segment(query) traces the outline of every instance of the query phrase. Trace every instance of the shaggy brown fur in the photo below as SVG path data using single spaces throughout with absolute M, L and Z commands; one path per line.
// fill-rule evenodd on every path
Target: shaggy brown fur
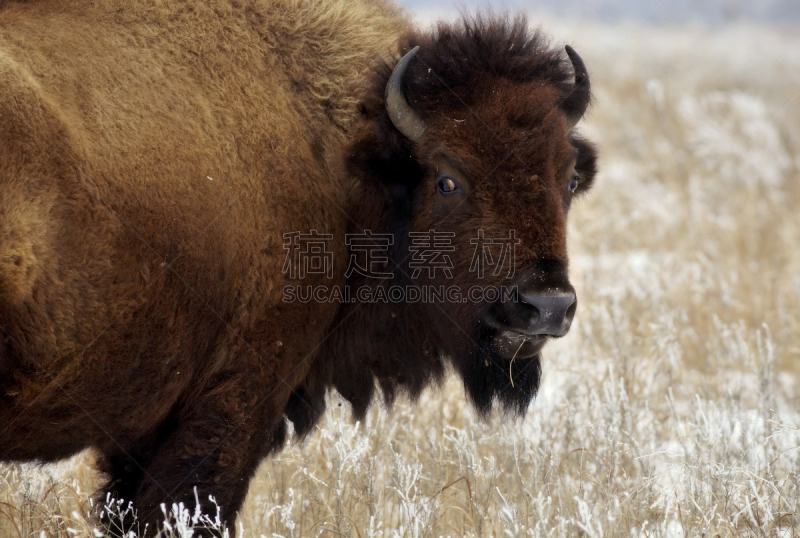
M 104 491 L 134 502 L 142 522 L 156 525 L 160 502 L 193 502 L 195 485 L 202 501 L 212 494 L 231 524 L 259 461 L 284 443 L 287 417 L 302 436 L 324 411 L 324 391 L 335 386 L 363 416 L 377 380 L 389 401 L 398 388 L 414 395 L 439 376 L 448 357 L 463 374 L 470 398 L 486 412 L 494 399 L 522 411 L 538 388 L 538 356 L 514 363 L 515 389 L 508 387 L 509 361 L 493 351 L 481 319 L 488 305 L 347 304 L 283 301 L 284 232 L 316 230 L 333 234 L 334 279 L 309 274 L 302 285 L 360 285 L 364 277 L 343 278 L 349 257 L 343 235 L 367 229 L 396 236 L 390 255 L 397 278 L 372 285 L 384 287 L 408 281 L 408 230 L 456 230 L 455 281 L 465 289 L 471 284 L 469 239 L 479 227 L 498 237 L 515 228 L 526 263 L 516 274 L 564 287 L 566 283 L 566 214 L 571 197 L 563 174 L 577 148 L 582 191 L 591 184 L 595 163 L 592 145 L 568 133 L 559 104 L 571 90 L 570 63 L 520 21 L 470 20 L 426 35 L 414 31 L 398 8 L 379 0 L 183 0 L 43 0 L 0 4 L 0 459 L 53 461 L 93 446 L 109 479 Z M 398 54 L 419 43 L 422 49 L 406 75 L 406 96 L 429 126 L 425 141 L 414 145 L 395 129 L 384 111 L 383 90 Z M 454 166 L 467 172 L 450 171 L 470 193 L 461 203 L 436 191 L 438 170 Z

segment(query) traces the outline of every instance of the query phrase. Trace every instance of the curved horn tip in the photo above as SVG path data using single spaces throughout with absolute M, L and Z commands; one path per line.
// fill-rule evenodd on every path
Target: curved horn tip
M 405 136 L 415 142 L 419 142 L 425 133 L 426 127 L 424 122 L 408 103 L 402 91 L 402 80 L 407 67 L 420 48 L 416 46 L 407 53 L 403 57 L 396 65 L 386 85 L 385 92 L 386 109 L 393 125 Z
M 576 83 L 584 82 L 584 79 L 588 84 L 588 73 L 585 65 L 579 54 L 569 45 L 565 45 L 565 49 L 573 67 L 575 73 Z
M 563 108 L 567 114 L 567 125 L 569 130 L 573 129 L 584 115 L 591 99 L 589 74 L 583 61 L 576 51 L 570 45 L 565 45 L 565 49 L 572 65 L 575 79 L 574 86 L 571 94 L 565 99 Z

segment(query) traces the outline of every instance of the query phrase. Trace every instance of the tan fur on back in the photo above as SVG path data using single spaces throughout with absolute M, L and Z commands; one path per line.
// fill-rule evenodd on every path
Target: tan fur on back
M 270 312 L 281 300 L 282 232 L 314 230 L 342 233 L 346 224 L 345 191 L 334 176 L 343 142 L 357 112 L 352 87 L 365 86 L 365 73 L 377 58 L 388 55 L 396 37 L 409 24 L 398 8 L 379 0 L 212 0 L 207 2 L 106 0 L 6 2 L 0 8 L 0 323 L 18 345 L 16 360 L 30 366 L 17 375 L 19 407 L 35 400 L 42 416 L 65 402 L 62 387 L 74 394 L 94 394 L 98 383 L 121 388 L 117 397 L 135 402 L 154 389 L 145 400 L 161 407 L 98 411 L 98 422 L 117 422 L 135 438 L 141 425 L 167 413 L 170 404 L 196 380 L 236 361 L 262 361 L 263 383 L 298 382 L 309 367 L 279 361 L 276 353 L 306 357 L 334 314 L 332 304 Z M 204 332 L 224 326 L 227 334 L 205 360 L 191 355 L 193 349 L 205 349 Z M 176 362 L 117 363 L 145 354 L 173 353 Z M 264 342 L 257 350 L 233 344 L 238 338 Z M 134 343 L 130 331 L 150 337 L 159 344 Z M 281 350 L 271 348 L 283 333 L 288 345 Z M 102 408 L 102 402 L 85 400 L 74 405 Z M 30 368 L 42 368 L 56 377 L 32 375 Z M 187 325 L 200 312 L 206 323 Z M 288 384 L 274 398 L 286 400 Z

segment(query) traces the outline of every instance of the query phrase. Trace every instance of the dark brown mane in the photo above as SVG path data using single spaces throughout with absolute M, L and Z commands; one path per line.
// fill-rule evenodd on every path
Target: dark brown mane
M 471 16 L 464 14 L 459 20 L 452 22 L 440 22 L 433 33 L 412 31 L 404 35 L 399 42 L 400 53 L 404 53 L 418 45 L 420 49 L 404 76 L 404 92 L 409 102 L 422 116 L 455 107 L 471 106 L 480 96 L 474 93 L 480 82 L 488 77 L 503 78 L 515 83 L 538 81 L 553 86 L 566 96 L 572 89 L 574 75 L 571 64 L 561 49 L 551 47 L 546 36 L 536 29 L 532 29 L 524 14 L 511 18 L 507 15 L 481 14 Z M 394 66 L 394 62 L 380 65 L 373 77 L 370 98 L 364 101 L 370 115 L 382 114 L 384 88 Z

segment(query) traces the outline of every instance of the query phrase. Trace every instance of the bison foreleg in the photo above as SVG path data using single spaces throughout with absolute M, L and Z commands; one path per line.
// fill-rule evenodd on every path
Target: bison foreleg
M 213 521 L 219 512 L 219 518 L 233 537 L 235 517 L 245 498 L 249 482 L 261 460 L 272 450 L 283 442 L 286 428 L 282 418 L 269 415 L 275 408 L 244 389 L 247 383 L 240 380 L 236 383 L 226 382 L 209 391 L 205 397 L 178 412 L 170 436 L 157 446 L 141 470 L 131 467 L 129 461 L 119 457 L 110 463 L 118 462 L 112 474 L 109 490 L 122 495 L 129 495 L 137 514 L 140 533 L 147 524 L 147 535 L 152 535 L 162 526 L 164 518 L 162 503 L 169 512 L 172 506 L 181 503 L 193 515 L 198 501 L 202 511 Z M 201 521 L 195 528 L 195 536 L 220 536 L 223 530 L 205 527 Z
M 100 454 L 97 463 L 98 469 L 106 475 L 107 481 L 103 488 L 97 493 L 95 504 L 99 518 L 111 537 L 128 536 L 131 531 L 143 531 L 145 526 L 136 520 L 135 513 L 129 507 L 140 488 L 150 466 L 161 448 L 174 433 L 177 427 L 176 417 L 172 415 L 160 425 L 154 433 L 126 446 L 114 445 L 114 450 Z

